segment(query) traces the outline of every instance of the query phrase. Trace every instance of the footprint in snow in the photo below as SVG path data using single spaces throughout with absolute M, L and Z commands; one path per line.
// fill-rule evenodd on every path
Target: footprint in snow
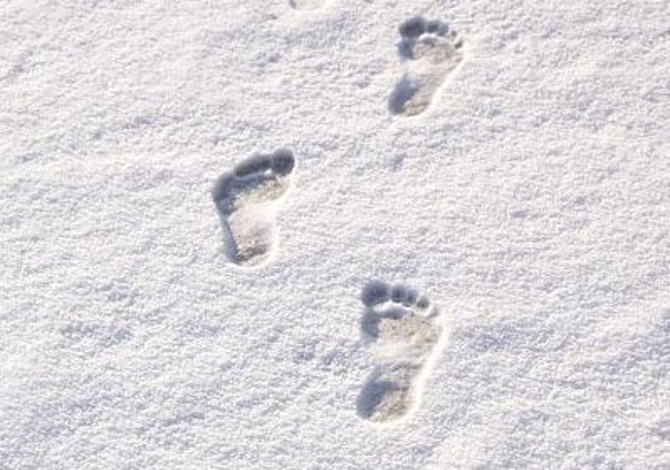
M 401 39 L 399 46 L 399 53 L 405 64 L 405 71 L 402 77 L 392 92 L 389 101 L 389 109 L 394 114 L 405 116 L 413 116 L 422 113 L 429 107 L 436 92 L 445 82 L 447 77 L 458 68 L 463 59 L 462 41 L 456 33 L 447 24 L 437 20 L 426 21 L 423 17 L 418 16 L 406 20 L 399 28 Z
M 401 284 L 390 285 L 382 282 L 372 282 L 364 288 L 361 298 L 365 308 L 361 326 L 364 337 L 370 344 L 379 363 L 364 386 L 358 401 L 358 412 L 361 417 L 377 423 L 384 424 L 408 418 L 418 408 L 422 385 L 428 372 L 433 358 L 436 354 L 444 329 L 439 323 L 440 316 L 438 311 L 425 296 L 420 296 L 416 291 Z
M 290 186 L 290 180 L 295 164 L 295 158 L 291 150 L 281 149 L 269 155 L 261 154 L 252 156 L 236 165 L 233 170 L 225 173 L 217 180 L 213 190 L 213 198 L 222 221 L 226 252 L 231 261 L 240 265 L 252 266 L 261 264 L 269 258 L 275 245 L 274 222 L 279 208 Z

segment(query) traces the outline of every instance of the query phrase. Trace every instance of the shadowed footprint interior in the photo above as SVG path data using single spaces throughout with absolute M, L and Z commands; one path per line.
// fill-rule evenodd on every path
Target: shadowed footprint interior
M 323 5 L 325 0 L 289 0 L 289 5 L 293 8 L 299 10 L 315 10 L 321 8 Z
M 251 266 L 261 264 L 269 258 L 275 245 L 274 222 L 283 198 L 290 186 L 290 178 L 295 165 L 295 158 L 291 150 L 281 149 L 271 154 L 260 154 L 252 156 L 236 165 L 232 170 L 223 174 L 217 181 L 213 190 L 213 198 L 222 222 L 226 254 L 235 264 Z

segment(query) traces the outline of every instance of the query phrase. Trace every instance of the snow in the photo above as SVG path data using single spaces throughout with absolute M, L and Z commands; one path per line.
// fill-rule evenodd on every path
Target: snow
M 524 0 L 417 1 L 341 0 L 262 1 L 6 0 L 0 5 L 0 247 L 0 468 L 107 469 L 283 469 L 670 468 L 670 275 L 670 4 L 665 0 L 594 2 Z M 362 290 L 373 280 L 404 284 L 429 297 L 449 325 L 420 386 L 420 404 L 407 420 L 383 426 L 357 414 L 357 400 L 379 360 L 362 336 Z M 211 194 L 217 179 L 249 157 L 283 148 L 296 155 L 290 188 L 276 214 L 272 259 L 255 267 L 235 264 L 226 254 L 222 222 Z M 392 114 L 388 102 L 406 67 L 398 53 L 400 24 L 418 14 L 448 23 L 462 38 L 463 59 L 433 97 L 428 109 L 414 117 Z

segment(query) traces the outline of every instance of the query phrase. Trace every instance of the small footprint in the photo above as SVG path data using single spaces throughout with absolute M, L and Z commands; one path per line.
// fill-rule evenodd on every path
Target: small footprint
M 293 8 L 299 10 L 315 10 L 321 8 L 323 5 L 325 0 L 289 0 L 289 5 Z
M 448 76 L 459 66 L 463 59 L 462 40 L 449 25 L 438 20 L 426 20 L 420 16 L 416 16 L 405 21 L 398 29 L 402 39 L 398 46 L 399 53 L 405 64 L 405 71 L 402 77 L 392 92 L 389 101 L 389 109 L 394 114 L 405 116 L 413 116 L 424 112 L 430 105 L 435 94 L 445 81 Z
M 358 401 L 358 413 L 361 417 L 377 423 L 388 423 L 409 417 L 418 407 L 422 385 L 427 374 L 431 360 L 437 351 L 444 328 L 439 323 L 440 316 L 438 311 L 425 296 L 420 296 L 416 291 L 401 284 L 391 285 L 376 281 L 367 285 L 363 290 L 361 298 L 365 308 L 361 326 L 364 338 L 373 348 L 378 364 L 363 388 Z
M 283 199 L 290 186 L 290 178 L 295 165 L 295 158 L 291 150 L 281 149 L 269 155 L 261 154 L 252 156 L 236 165 L 232 171 L 224 173 L 217 181 L 213 190 L 213 198 L 221 218 L 224 231 L 226 252 L 231 261 L 240 265 L 252 266 L 261 264 L 269 258 L 275 245 L 274 220 Z

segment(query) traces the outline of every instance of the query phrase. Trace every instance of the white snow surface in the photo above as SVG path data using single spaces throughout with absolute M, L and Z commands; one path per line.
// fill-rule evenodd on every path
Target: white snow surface
M 0 469 L 666 469 L 670 468 L 670 5 L 667 0 L 447 0 L 443 1 L 289 0 L 3 0 L 0 4 L 0 248 Z M 377 360 L 361 339 L 361 289 L 372 280 L 403 282 L 429 297 L 449 322 L 448 337 L 423 385 L 421 403 L 411 420 L 382 427 L 357 415 L 356 401 Z M 277 214 L 273 259 L 259 267 L 237 266 L 225 256 L 221 222 L 211 195 L 216 179 L 249 155 L 290 148 L 296 159 L 290 190 Z M 392 115 L 387 100 L 404 70 L 397 49 L 399 24 L 417 14 L 447 22 L 463 39 L 464 59 L 425 112 L 414 118 Z

